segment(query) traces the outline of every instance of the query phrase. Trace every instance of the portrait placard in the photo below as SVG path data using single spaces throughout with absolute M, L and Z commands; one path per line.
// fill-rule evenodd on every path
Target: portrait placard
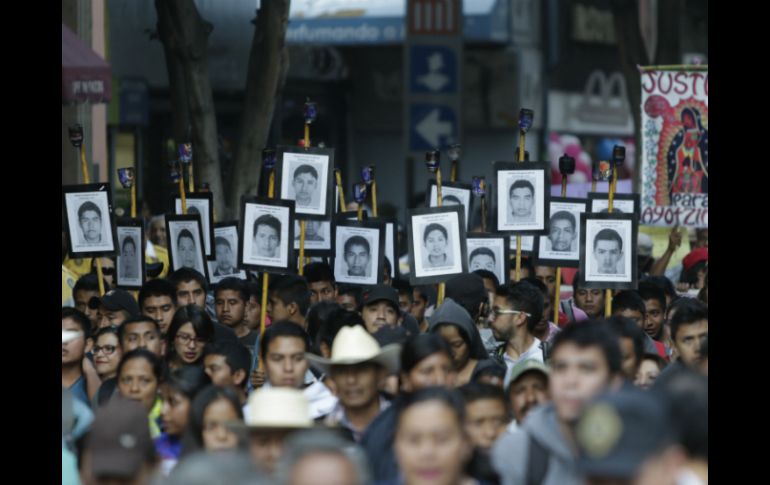
M 128 289 L 140 289 L 145 280 L 145 251 L 143 231 L 143 221 L 140 219 L 127 219 L 118 219 L 116 226 L 119 249 L 116 265 L 116 284 L 119 288 Z
M 340 221 L 334 225 L 334 272 L 335 278 L 338 283 L 365 285 L 375 285 L 381 282 L 383 277 L 383 261 L 385 241 L 385 231 L 384 222 L 367 220 L 365 221 Z
M 110 188 L 109 184 L 101 183 L 99 184 L 90 184 L 62 186 L 62 197 L 67 229 L 66 235 L 69 246 L 69 253 L 72 258 L 107 256 L 114 255 L 117 251 L 113 210 Z
M 185 193 L 187 212 L 188 215 L 195 214 L 200 214 L 204 239 L 205 249 L 205 255 L 207 259 L 214 259 L 212 247 L 212 241 L 214 236 L 213 207 L 213 194 L 208 192 Z M 182 202 L 180 197 L 177 193 L 174 197 L 174 212 L 180 216 L 182 213 Z
M 446 281 L 450 276 L 468 272 L 465 223 L 463 209 L 457 205 L 448 207 L 412 209 L 408 213 L 408 237 L 409 249 L 410 281 L 411 285 L 422 285 Z
M 279 194 L 281 199 L 295 201 L 296 218 L 300 220 L 314 219 L 319 220 L 330 220 L 334 204 L 333 200 L 335 192 L 329 189 L 334 186 L 333 177 L 334 150 L 329 148 L 304 148 L 282 146 L 278 148 L 278 162 L 276 166 L 277 185 L 280 189 Z
M 633 214 L 613 214 L 583 213 L 581 217 L 581 232 L 580 283 L 581 288 L 596 289 L 637 289 L 637 250 L 636 243 L 638 231 L 638 218 Z
M 547 229 L 550 193 L 550 164 L 543 162 L 495 162 L 494 167 L 498 189 L 496 199 L 496 226 L 497 232 L 505 232 L 517 235 L 538 235 L 547 233 Z
M 294 201 L 243 196 L 241 202 L 241 215 L 239 229 L 238 259 L 240 267 L 256 270 L 282 273 L 295 270 L 290 263 L 293 251 L 294 225 Z
M 587 199 L 559 197 L 552 197 L 550 201 L 549 235 L 538 237 L 537 265 L 560 267 L 579 267 L 581 235 L 580 214 L 586 212 L 587 204 Z
M 245 271 L 238 268 L 238 263 L 237 259 L 239 244 L 238 221 L 216 223 L 214 229 L 214 253 L 215 259 L 208 261 L 209 275 L 209 283 L 215 284 L 227 277 L 235 277 L 243 279 L 247 279 L 247 275 Z
M 184 266 L 196 270 L 206 277 L 209 275 L 203 248 L 203 242 L 204 238 L 201 225 L 200 214 L 192 214 L 184 215 L 166 214 L 167 245 L 172 272 Z

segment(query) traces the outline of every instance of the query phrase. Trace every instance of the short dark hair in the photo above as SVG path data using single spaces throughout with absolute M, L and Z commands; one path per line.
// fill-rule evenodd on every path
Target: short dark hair
M 321 322 L 315 337 L 314 344 L 319 355 L 320 355 L 320 347 L 321 343 L 325 343 L 331 349 L 334 340 L 339 331 L 344 327 L 358 325 L 365 327 L 363 319 L 359 313 L 346 310 L 340 307 L 330 314 L 326 319 Z
M 399 295 L 403 294 L 407 294 L 410 301 L 414 300 L 413 299 L 413 289 L 407 280 L 396 278 L 392 279 L 392 287 L 396 289 Z
M 343 309 L 340 305 L 334 301 L 329 301 L 323 300 L 311 305 L 306 317 L 306 330 L 310 339 L 310 342 L 315 343 L 318 332 L 321 326 L 330 318 L 332 318 L 337 311 Z
M 403 345 L 401 355 L 401 372 L 408 374 L 423 360 L 431 355 L 438 353 L 444 353 L 452 360 L 452 351 L 446 340 L 439 335 L 434 333 L 419 334 L 409 338 Z
M 160 337 L 161 333 L 159 323 L 154 319 L 148 316 L 144 315 L 133 317 L 126 320 L 120 325 L 118 327 L 118 338 L 123 346 L 123 339 L 127 330 L 126 330 L 128 326 L 137 323 L 149 323 L 153 326 L 159 337 Z
M 285 274 L 277 278 L 270 288 L 270 293 L 275 295 L 279 299 L 286 305 L 293 303 L 297 304 L 300 314 L 304 316 L 306 315 L 310 305 L 311 292 L 305 278 L 301 276 Z
M 138 295 L 138 301 L 140 309 L 143 308 L 143 303 L 147 298 L 152 297 L 164 296 L 169 297 L 174 305 L 177 305 L 176 286 L 171 281 L 164 279 L 153 279 L 144 283 L 141 288 Z
M 90 273 L 80 277 L 75 284 L 72 291 L 74 296 L 78 291 L 99 291 L 98 278 L 96 274 Z M 106 282 L 105 283 L 105 291 L 108 290 Z
M 171 390 L 179 392 L 192 401 L 199 391 L 211 384 L 211 380 L 202 367 L 194 366 L 184 366 L 168 373 L 164 383 Z
M 571 343 L 581 348 L 595 346 L 599 347 L 603 354 L 611 374 L 618 374 L 621 370 L 622 357 L 618 339 L 616 334 L 605 320 L 589 320 L 566 325 L 554 338 L 552 342 L 551 356 L 553 357 L 559 347 L 567 343 Z
M 569 222 L 572 227 L 573 231 L 576 229 L 576 219 L 574 215 L 570 212 L 566 211 L 558 211 L 552 214 L 550 219 L 549 224 L 552 224 L 557 221 L 562 220 Z
M 355 300 L 356 308 L 360 308 L 362 304 L 363 295 L 363 291 L 362 287 L 354 285 L 342 284 L 338 286 L 337 292 L 338 296 L 349 295 L 353 296 Z
M 598 232 L 594 238 L 594 249 L 596 249 L 598 242 L 603 240 L 610 241 L 617 241 L 619 250 L 623 251 L 623 242 L 621 237 L 618 232 L 612 229 L 606 228 Z
M 91 323 L 89 318 L 81 311 L 73 307 L 61 307 L 61 317 L 63 321 L 66 317 L 72 320 L 78 324 L 83 332 L 85 339 L 91 338 Z
M 204 291 L 208 291 L 206 279 L 200 272 L 191 268 L 183 267 L 174 271 L 168 275 L 168 280 L 177 288 L 182 283 L 186 283 L 194 280 L 197 281 Z
M 672 309 L 675 310 L 670 322 L 671 330 L 671 337 L 674 341 L 680 327 L 691 324 L 701 320 L 708 320 L 708 306 L 699 300 L 694 298 L 682 298 L 672 305 Z
M 100 219 L 102 216 L 101 210 L 93 201 L 86 201 L 79 207 L 78 212 L 78 218 L 80 219 L 86 211 L 93 211 L 97 213 Z
M 164 367 L 161 358 L 154 353 L 144 348 L 138 348 L 124 354 L 118 366 L 116 374 L 118 380 L 122 371 L 127 362 L 136 359 L 144 359 L 150 364 L 153 373 L 159 385 L 163 379 Z
M 642 356 L 641 361 L 650 360 L 654 361 L 658 367 L 659 370 L 662 370 L 667 367 L 668 363 L 663 357 L 656 353 L 644 353 Z
M 667 406 L 671 423 L 678 441 L 685 449 L 688 457 L 708 460 L 708 378 L 689 368 L 683 367 L 679 368 L 673 368 L 660 376 L 656 381 L 652 389 L 662 395 Z
M 624 310 L 639 311 L 643 316 L 646 315 L 646 307 L 643 299 L 635 290 L 625 290 L 620 292 L 612 298 L 612 313 L 614 314 Z
M 526 326 L 531 333 L 537 324 L 541 321 L 543 312 L 544 302 L 543 296 L 539 289 L 526 281 L 521 281 L 516 283 L 497 286 L 496 295 L 505 298 L 508 303 L 516 310 L 528 313 Z
M 480 269 L 472 272 L 478 275 L 483 279 L 491 279 L 494 284 L 495 288 L 501 284 L 496 274 L 488 270 Z
M 508 400 L 505 395 L 504 391 L 498 386 L 496 386 L 479 382 L 470 382 L 457 388 L 458 392 L 463 399 L 464 403 L 466 406 L 476 401 L 484 399 L 491 399 L 500 401 L 504 406 L 507 412 L 509 409 Z
M 644 354 L 645 333 L 635 322 L 628 318 L 618 316 L 614 316 L 606 319 L 607 322 L 618 335 L 619 337 L 630 338 L 633 343 L 636 364 L 639 365 L 642 361 Z
M 486 247 L 478 247 L 471 252 L 469 258 L 469 262 L 473 260 L 474 257 L 481 255 L 486 255 L 492 258 L 496 263 L 496 257 L 494 253 L 490 248 Z
M 392 281 L 393 273 L 393 269 L 390 261 L 388 257 L 384 256 L 383 255 L 383 259 L 384 273 L 386 273 L 390 276 Z M 383 273 L 383 277 L 384 279 L 384 275 Z
M 245 388 L 248 382 L 248 377 L 251 367 L 251 354 L 247 348 L 238 342 L 230 341 L 220 341 L 207 344 L 204 349 L 204 358 L 208 355 L 219 355 L 225 357 L 225 362 L 230 369 L 231 375 L 239 370 L 243 370 L 247 376 L 243 381 L 242 385 Z
M 650 282 L 642 280 L 639 284 L 637 292 L 643 301 L 652 300 L 658 301 L 663 312 L 666 312 L 666 296 L 664 291 L 656 285 Z
M 308 351 L 308 337 L 306 331 L 296 324 L 287 320 L 281 320 L 272 324 L 264 333 L 260 342 L 260 357 L 264 360 L 266 357 L 269 345 L 272 341 L 279 337 L 294 337 L 300 339 L 305 347 L 305 351 Z
M 122 251 L 125 251 L 126 245 L 130 244 L 134 247 L 134 251 L 136 251 L 137 247 L 136 242 L 135 242 L 133 237 L 129 236 L 128 236 L 124 238 L 123 243 L 121 247 Z
M 220 245 L 224 245 L 228 247 L 230 249 L 232 249 L 230 242 L 225 238 L 220 236 L 216 236 L 218 237 L 215 237 L 215 247 Z
M 449 200 L 455 201 L 458 205 L 462 205 L 462 203 L 458 197 L 451 195 L 447 195 L 442 197 L 442 202 L 445 202 Z
M 519 179 L 514 182 L 511 186 L 509 190 L 509 199 L 513 194 L 513 190 L 521 188 L 525 188 L 529 189 L 532 195 L 534 195 L 535 191 L 534 187 L 532 183 L 525 179 Z
M 237 292 L 241 300 L 247 303 L 250 297 L 244 280 L 236 277 L 226 277 L 219 281 L 216 286 L 214 292 L 215 298 L 220 291 L 229 290 Z
M 254 221 L 253 228 L 253 237 L 256 237 L 259 225 L 265 225 L 272 228 L 276 231 L 278 239 L 281 240 L 281 223 L 275 216 L 268 214 L 263 214 Z
M 292 176 L 293 179 L 305 173 L 309 174 L 318 180 L 318 173 L 316 169 L 312 166 L 307 164 L 303 164 L 296 168 Z
M 448 240 L 448 233 L 445 227 L 439 224 L 435 223 L 431 223 L 426 226 L 423 233 L 423 241 L 425 242 L 430 233 L 437 230 L 442 233 L 445 239 Z
M 179 245 L 182 238 L 185 237 L 190 238 L 195 243 L 195 239 L 192 233 L 192 232 L 185 228 L 178 233 L 177 240 L 177 245 Z
M 312 262 L 305 265 L 303 273 L 306 280 L 309 284 L 324 281 L 329 281 L 334 285 L 336 281 L 331 267 L 329 264 L 322 262 Z
M 118 336 L 118 328 L 114 326 L 110 326 L 106 327 L 103 327 L 97 330 L 93 335 L 94 343 L 99 339 L 102 335 L 111 334 L 115 335 L 118 340 L 118 345 L 121 346 L 120 340 Z
M 368 241 L 363 237 L 357 235 L 350 238 L 345 242 L 344 247 L 344 252 L 346 253 L 355 245 L 364 246 L 368 254 L 370 252 L 370 245 Z
M 656 287 L 663 291 L 665 296 L 670 297 L 672 301 L 678 297 L 676 290 L 674 285 L 670 279 L 662 275 L 658 276 L 651 276 L 646 277 L 641 280 L 640 285 L 640 289 L 642 283 L 648 284 L 648 285 Z
M 401 410 L 397 417 L 396 428 L 393 432 L 397 432 L 400 427 L 401 419 L 407 409 L 415 405 L 430 401 L 439 401 L 451 410 L 456 418 L 460 428 L 463 429 L 465 416 L 465 407 L 462 398 L 456 390 L 451 390 L 441 387 L 429 387 L 420 389 L 413 393 L 405 394 L 401 406 Z

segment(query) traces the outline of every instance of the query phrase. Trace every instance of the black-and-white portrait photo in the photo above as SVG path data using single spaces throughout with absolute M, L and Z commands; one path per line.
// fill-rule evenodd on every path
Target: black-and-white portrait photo
M 468 235 L 466 242 L 467 246 L 468 260 L 468 269 L 471 273 L 477 270 L 484 270 L 492 272 L 498 279 L 500 283 L 506 282 L 509 271 L 509 263 L 508 236 L 491 235 L 491 234 L 484 235 L 477 233 Z
M 550 169 L 546 164 L 538 162 L 517 163 L 503 162 L 495 162 L 497 185 L 499 189 L 497 193 L 497 230 L 502 231 L 522 233 L 533 235 L 544 232 L 547 226 L 548 210 L 548 201 L 550 197 Z
M 334 229 L 335 233 L 335 253 L 334 268 L 335 278 L 338 283 L 348 283 L 366 285 L 374 285 L 379 283 L 382 276 L 382 263 L 384 240 L 384 226 L 380 223 L 368 221 L 350 222 L 336 225 Z
M 466 225 L 470 219 L 470 212 L 472 204 L 472 195 L 471 186 L 467 184 L 448 182 L 442 182 L 442 206 L 449 206 L 458 205 L 463 206 Z M 437 186 L 434 180 L 429 181 L 428 193 L 429 197 L 428 202 L 428 207 L 438 207 L 438 203 Z
M 183 267 L 194 269 L 204 275 L 207 275 L 207 269 L 205 261 L 202 231 L 200 221 L 195 215 L 167 215 L 166 220 L 169 255 L 173 271 Z
M 90 185 L 68 186 L 62 187 L 66 212 L 70 253 L 74 255 L 82 255 L 94 253 L 101 253 L 116 252 L 111 207 L 108 184 L 88 184 Z
M 550 211 L 549 228 L 547 236 L 539 236 L 538 259 L 543 265 L 573 267 L 577 267 L 580 256 L 580 214 L 586 211 L 587 203 L 585 199 L 576 199 L 553 197 L 550 201 Z
M 306 216 L 315 216 L 320 219 L 331 215 L 332 199 L 333 192 L 330 191 L 333 150 L 313 148 L 307 150 L 288 147 L 280 147 L 280 199 L 295 201 L 295 210 L 301 220 Z
M 117 269 L 116 280 L 117 286 L 125 288 L 141 288 L 144 278 L 143 266 L 144 258 L 144 248 L 142 244 L 142 233 L 141 222 L 138 220 L 134 226 L 130 221 L 125 223 L 133 225 L 124 225 L 119 221 L 117 225 L 117 237 L 120 249 L 117 258 Z
M 636 238 L 637 226 L 636 217 L 630 214 L 593 214 L 583 213 L 581 217 L 581 224 L 584 228 L 585 232 L 583 239 L 585 246 L 581 251 L 580 272 L 585 274 L 584 278 L 586 282 L 605 284 L 612 283 L 628 284 L 627 288 L 631 288 L 636 279 L 636 269 L 634 263 L 636 259 L 636 247 L 634 243 Z M 619 286 L 604 286 L 608 288 L 622 288 Z
M 221 279 L 228 277 L 235 277 L 246 279 L 246 272 L 239 269 L 237 265 L 238 243 L 238 229 L 237 222 L 230 222 L 226 223 L 218 223 L 214 229 L 214 247 L 215 259 L 208 262 L 210 278 L 210 283 L 214 284 L 218 283 Z
M 462 273 L 467 271 L 466 249 L 465 242 L 465 223 L 462 208 L 457 206 L 440 208 L 418 209 L 410 210 L 409 221 L 410 269 L 410 280 L 415 284 L 424 284 L 417 281 L 421 278 L 432 278 Z
M 260 267 L 289 269 L 290 254 L 293 245 L 291 244 L 294 235 L 292 218 L 294 201 L 287 201 L 252 197 L 242 201 L 242 212 L 241 221 L 242 227 L 240 256 L 241 266 L 256 269 Z
M 641 207 L 640 206 L 640 194 L 615 194 L 613 198 L 613 213 L 630 214 L 636 214 L 637 218 L 640 216 Z M 609 202 L 607 193 L 590 192 L 588 195 L 589 201 L 589 212 L 596 213 L 609 213 Z
M 214 256 L 212 248 L 213 228 L 213 197 L 211 193 L 203 192 L 198 193 L 186 194 L 187 215 L 199 215 L 201 219 L 204 242 L 205 256 L 212 258 Z M 182 206 L 181 199 L 177 195 L 174 200 L 176 214 L 182 214 Z
M 313 254 L 328 253 L 331 249 L 331 222 L 327 221 L 313 220 L 307 220 L 305 223 L 305 250 L 306 254 Z M 299 251 L 300 247 L 300 222 L 295 219 L 294 226 L 294 247 L 295 251 Z

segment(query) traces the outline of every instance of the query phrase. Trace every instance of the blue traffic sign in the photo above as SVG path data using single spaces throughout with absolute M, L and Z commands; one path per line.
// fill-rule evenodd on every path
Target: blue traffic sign
M 457 130 L 457 118 L 454 110 L 447 106 L 435 104 L 414 104 L 410 106 L 409 146 L 411 151 L 423 151 L 433 149 L 440 149 L 449 144 L 456 142 Z
M 458 89 L 457 83 L 458 75 L 458 69 L 457 56 L 453 49 L 440 45 L 412 45 L 410 55 L 411 62 L 410 77 L 410 92 L 415 93 L 424 93 L 439 94 L 456 93 Z

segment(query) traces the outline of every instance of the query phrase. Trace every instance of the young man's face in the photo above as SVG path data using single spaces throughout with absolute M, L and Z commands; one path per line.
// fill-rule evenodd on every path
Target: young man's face
M 94 297 L 99 297 L 99 293 L 98 290 L 91 291 L 83 290 L 74 291 L 73 297 L 75 302 L 75 307 L 82 312 L 86 314 L 91 322 L 92 328 L 97 328 L 100 319 L 98 309 L 92 309 L 88 306 L 88 302 Z
M 261 303 L 256 295 L 251 295 L 245 307 L 244 320 L 246 324 L 249 328 L 253 330 L 258 328 L 260 324 L 261 314 Z
M 534 371 L 529 371 L 520 376 L 517 380 L 512 383 L 510 388 L 509 397 L 514 417 L 517 423 L 521 424 L 530 410 L 539 405 L 544 404 L 550 401 L 550 392 L 548 386 L 548 378 L 540 372 Z
M 98 310 L 99 321 L 98 328 L 102 328 L 112 326 L 120 326 L 123 322 L 129 318 L 128 312 L 124 310 L 109 310 L 101 304 Z
M 233 290 L 221 290 L 216 292 L 215 299 L 215 306 L 217 318 L 219 322 L 230 327 L 240 325 L 244 319 L 246 302 L 242 298 L 240 292 Z
M 334 285 L 331 281 L 316 281 L 318 282 L 309 283 L 309 288 L 311 292 L 311 305 L 322 301 L 326 301 L 335 302 L 336 298 L 336 291 Z
M 574 227 L 570 221 L 563 219 L 559 219 L 551 222 L 549 230 L 549 237 L 551 244 L 552 251 L 570 251 L 573 242 L 576 236 L 576 232 Z
M 194 240 L 187 237 L 183 237 L 179 239 L 178 247 L 178 251 L 182 266 L 194 269 L 196 268 L 196 249 Z
M 399 306 L 401 311 L 405 312 L 409 312 L 411 308 L 412 304 L 412 300 L 409 293 L 399 292 L 398 296 Z
M 121 344 L 124 353 L 128 353 L 132 350 L 139 348 L 144 348 L 151 352 L 155 353 L 156 355 L 161 356 L 161 338 L 154 324 L 150 322 L 135 322 L 127 325 L 124 330 L 123 338 Z
M 378 365 L 370 362 L 353 365 L 333 366 L 330 373 L 331 378 L 335 385 L 335 394 L 346 409 L 360 409 L 370 405 L 379 398 L 378 390 L 385 377 L 384 369 Z
M 574 294 L 576 306 L 581 309 L 590 317 L 595 318 L 603 315 L 604 309 L 604 292 L 599 289 L 578 289 Z
M 302 389 L 304 382 L 304 376 L 308 368 L 308 363 L 305 356 L 306 347 L 305 342 L 299 337 L 278 336 L 269 343 L 266 354 L 265 363 L 265 368 L 268 379 L 272 386 L 279 387 L 288 387 L 298 389 Z
M 617 274 L 617 264 L 623 254 L 617 241 L 613 240 L 599 240 L 595 242 L 594 255 L 597 265 L 597 270 L 599 273 L 610 274 Z
M 225 386 L 235 387 L 234 376 L 230 367 L 227 363 L 225 356 L 216 354 L 207 354 L 204 359 L 204 370 L 211 380 L 213 385 L 227 387 Z
M 396 326 L 398 318 L 398 313 L 389 302 L 380 300 L 364 306 L 361 313 L 367 330 L 370 334 L 374 334 L 381 328 L 387 325 Z
M 225 244 L 216 245 L 216 254 L 217 268 L 221 273 L 226 274 L 233 273 L 233 256 L 232 251 L 229 245 Z
M 552 267 L 544 266 L 535 266 L 535 278 L 545 284 L 548 290 L 548 294 L 553 298 L 555 293 L 556 287 L 556 268 Z
M 470 270 L 471 272 L 482 269 L 487 270 L 493 272 L 495 271 L 495 260 L 487 254 L 477 254 L 470 262 Z
M 166 334 L 173 318 L 176 308 L 171 297 L 163 295 L 157 295 L 155 296 L 149 296 L 144 299 L 142 305 L 142 313 L 152 318 L 158 322 L 162 335 Z
M 195 280 L 191 280 L 187 282 L 182 282 L 177 285 L 177 299 L 179 307 L 194 304 L 201 309 L 205 309 L 205 305 L 206 295 L 204 290 L 200 283 Z
M 365 276 L 370 260 L 370 255 L 368 250 L 364 245 L 352 244 L 349 249 L 345 252 L 344 256 L 348 267 L 348 274 L 351 276 Z
M 466 414 L 464 426 L 472 445 L 483 450 L 491 450 L 494 443 L 501 434 L 505 432 L 506 426 L 508 422 L 508 414 L 504 402 L 498 399 L 478 399 L 469 403 L 465 407 Z
M 612 376 L 608 364 L 600 347 L 596 345 L 581 347 L 572 342 L 565 342 L 553 350 L 551 363 L 552 369 L 550 380 L 550 391 L 559 419 L 564 422 L 574 422 L 580 415 L 585 405 L 608 387 Z
M 79 332 L 78 337 L 68 342 L 62 344 L 62 365 L 75 364 L 81 362 L 87 350 L 88 344 L 83 333 L 81 326 L 72 318 L 64 318 L 62 321 L 62 330 L 74 331 Z
M 708 320 L 703 319 L 689 324 L 684 324 L 679 327 L 674 338 L 674 344 L 677 350 L 680 360 L 686 365 L 696 370 L 703 360 L 700 351 L 701 346 L 703 342 L 708 336 Z
M 276 294 L 271 294 L 268 300 L 268 306 L 267 311 L 272 321 L 284 320 L 288 320 L 292 318 L 291 310 L 289 305 L 285 304 Z
M 357 305 L 355 298 L 352 294 L 339 294 L 336 298 L 337 303 L 345 309 L 349 311 L 356 311 Z
M 516 217 L 530 217 L 533 203 L 533 193 L 529 188 L 521 187 L 513 190 L 510 194 L 510 205 L 512 210 L 512 214 Z
M 664 310 L 661 306 L 660 301 L 656 299 L 645 300 L 646 314 L 643 329 L 651 338 L 658 338 L 662 326 L 664 321 Z
M 632 382 L 635 380 L 639 365 L 639 358 L 642 356 L 637 356 L 635 352 L 633 341 L 631 338 L 621 336 L 619 340 L 621 352 L 621 370 L 624 378 Z
M 413 290 L 413 300 L 411 304 L 411 308 L 410 313 L 419 323 L 423 321 L 425 312 L 427 308 L 427 302 L 417 290 Z
M 79 222 L 85 238 L 88 243 L 96 243 L 100 242 L 101 236 L 101 216 L 96 211 L 90 210 L 85 210 L 79 219 Z
M 260 224 L 257 228 L 256 234 L 254 238 L 254 243 L 257 248 L 257 255 L 264 257 L 275 257 L 275 251 L 280 242 L 280 235 L 276 229 L 266 224 Z
M 527 316 L 520 313 L 516 314 L 494 314 L 494 309 L 503 310 L 514 310 L 508 302 L 506 298 L 495 294 L 493 306 L 493 319 L 490 326 L 496 340 L 507 342 L 513 337 L 517 320 Z
M 317 188 L 318 183 L 316 178 L 310 173 L 304 173 L 294 177 L 293 182 L 293 186 L 296 196 L 296 205 L 305 206 L 311 205 L 313 195 Z

